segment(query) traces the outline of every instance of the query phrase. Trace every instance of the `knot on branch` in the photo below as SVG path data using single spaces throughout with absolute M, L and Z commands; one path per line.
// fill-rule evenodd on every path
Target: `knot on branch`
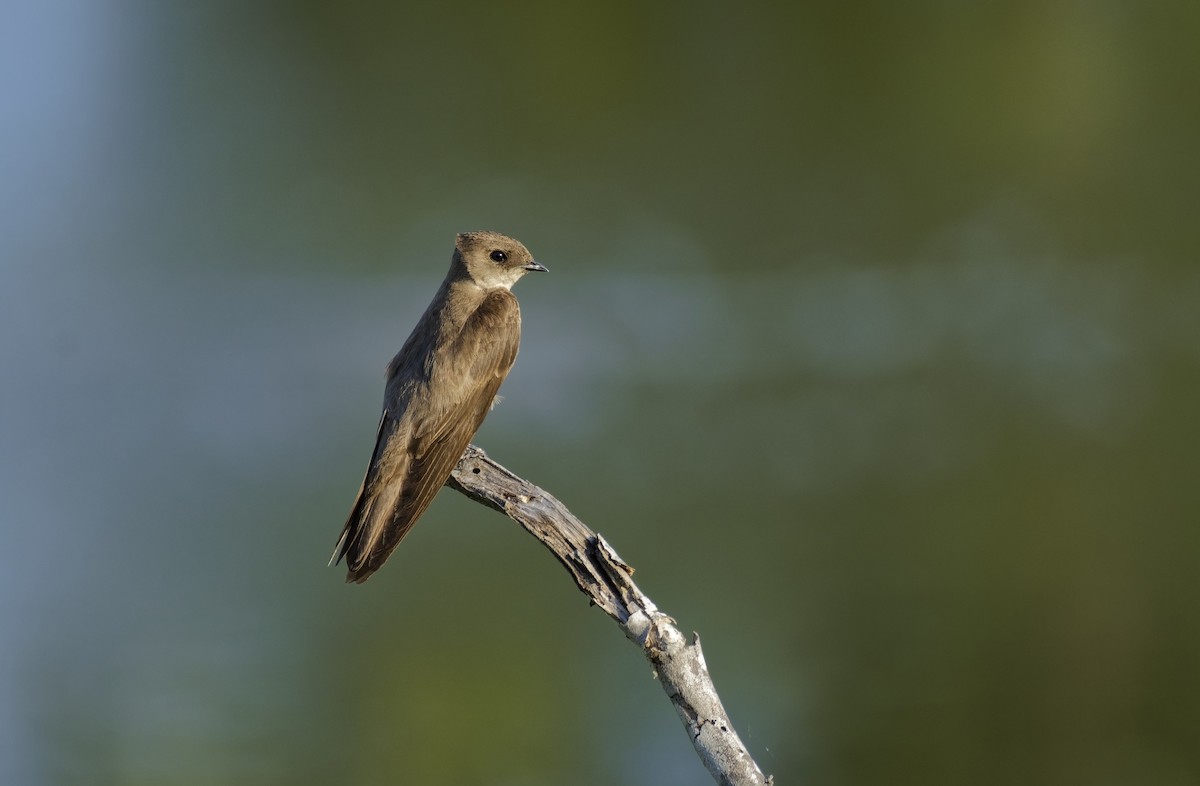
M 550 550 L 589 599 L 620 625 L 628 637 L 639 645 L 684 723 L 697 753 L 718 783 L 742 786 L 770 784 L 743 746 L 731 724 L 712 683 L 696 633 L 690 644 L 673 619 L 660 611 L 632 580 L 634 569 L 622 559 L 608 542 L 581 522 L 556 498 L 489 459 L 482 450 L 471 444 L 464 453 L 446 484 L 472 499 L 512 518 Z

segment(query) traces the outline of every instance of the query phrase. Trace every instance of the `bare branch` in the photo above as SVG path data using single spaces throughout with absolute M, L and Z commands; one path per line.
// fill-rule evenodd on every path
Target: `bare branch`
M 587 527 L 560 502 L 540 488 L 520 478 L 487 457 L 482 450 L 469 445 L 446 484 L 470 498 L 512 518 L 547 547 L 572 576 L 579 588 L 621 626 L 627 637 L 641 648 L 682 720 L 695 749 L 714 779 L 724 786 L 762 786 L 773 782 L 765 777 L 737 735 L 713 685 L 700 646 L 699 636 L 694 634 L 690 644 L 673 619 L 662 612 L 632 583 L 633 570 L 602 537 Z

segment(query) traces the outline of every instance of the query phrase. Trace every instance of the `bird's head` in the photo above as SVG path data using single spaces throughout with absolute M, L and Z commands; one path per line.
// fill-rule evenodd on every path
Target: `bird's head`
M 536 262 L 526 247 L 517 240 L 495 232 L 486 231 L 460 233 L 456 239 L 453 265 L 462 267 L 474 282 L 485 289 L 503 288 L 508 290 L 524 274 L 531 271 L 547 271 L 545 267 Z

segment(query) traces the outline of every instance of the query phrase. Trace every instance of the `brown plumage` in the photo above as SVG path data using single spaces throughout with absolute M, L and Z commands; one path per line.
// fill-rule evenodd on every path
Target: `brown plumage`
M 348 569 L 347 582 L 362 583 L 381 566 L 442 487 L 492 405 L 497 392 L 518 354 L 521 321 L 518 302 L 509 289 L 525 272 L 545 270 L 519 241 L 493 232 L 473 232 L 458 235 L 449 273 L 405 344 L 388 366 L 383 408 L 373 457 L 330 564 L 346 557 Z

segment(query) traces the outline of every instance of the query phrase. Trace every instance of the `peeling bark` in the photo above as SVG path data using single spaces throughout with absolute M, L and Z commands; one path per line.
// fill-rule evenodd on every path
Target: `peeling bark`
M 773 781 L 762 772 L 739 739 L 710 678 L 697 633 L 689 643 L 672 618 L 661 612 L 632 581 L 633 570 L 602 537 L 587 527 L 556 498 L 489 459 L 482 450 L 472 445 L 468 447 L 446 484 L 475 501 L 499 511 L 518 523 L 551 551 L 591 601 L 619 624 L 627 637 L 639 646 L 677 711 L 700 758 L 715 780 L 724 786 L 763 786 Z

